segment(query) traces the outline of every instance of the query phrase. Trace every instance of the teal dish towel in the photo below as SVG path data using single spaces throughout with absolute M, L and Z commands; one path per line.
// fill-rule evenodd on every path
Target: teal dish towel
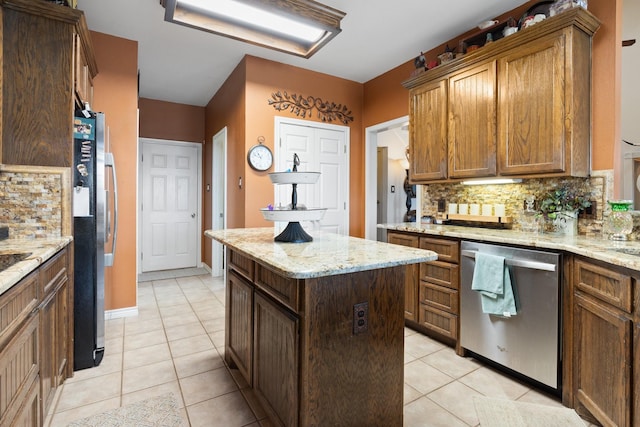
M 508 317 L 514 316 L 517 313 L 515 300 L 508 267 L 505 264 L 505 258 L 501 256 L 477 252 L 475 259 L 475 267 L 472 280 L 472 290 L 478 291 L 481 295 L 481 300 L 483 313 Z

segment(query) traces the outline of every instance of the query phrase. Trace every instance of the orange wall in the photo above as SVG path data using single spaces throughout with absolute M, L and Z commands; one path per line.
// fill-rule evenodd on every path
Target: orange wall
M 211 192 L 206 192 L 206 186 L 210 184 L 213 192 L 214 190 L 212 184 L 212 142 L 213 136 L 227 126 L 227 206 L 226 219 L 228 228 L 239 228 L 244 227 L 245 221 L 244 215 L 245 209 L 245 185 L 239 188 L 238 179 L 246 174 L 244 168 L 246 155 L 244 150 L 245 144 L 245 89 L 246 71 L 245 62 L 243 59 L 207 105 L 206 110 L 205 146 L 203 152 L 205 166 L 203 212 L 204 230 L 211 228 L 212 202 Z M 208 238 L 203 238 L 203 261 L 211 267 L 211 244 Z
M 204 126 L 205 108 L 201 107 L 162 101 L 144 98 L 140 98 L 138 103 L 139 105 L 139 131 L 140 137 L 179 141 L 196 142 L 204 143 Z
M 363 235 L 364 201 L 364 156 L 361 118 L 363 89 L 361 84 L 247 55 L 236 68 L 208 105 L 206 115 L 205 170 L 209 174 L 211 167 L 211 142 L 213 135 L 226 126 L 228 134 L 228 202 L 227 219 L 229 228 L 266 226 L 273 225 L 264 220 L 258 210 L 273 201 L 273 186 L 268 178 L 268 172 L 256 172 L 247 165 L 246 158 L 247 150 L 256 143 L 258 136 L 264 136 L 266 145 L 274 150 L 274 116 L 300 118 L 289 111 L 277 111 L 267 103 L 273 92 L 281 91 L 315 97 L 345 105 L 352 111 L 354 121 L 349 124 L 351 136 L 350 155 L 350 202 L 353 207 L 350 216 L 350 235 Z M 205 197 L 205 227 L 210 224 L 211 210 L 210 197 L 207 193 Z M 205 262 L 210 263 L 210 245 L 205 244 Z M 311 121 L 321 121 L 315 114 L 307 119 Z M 241 189 L 237 184 L 241 176 L 243 184 Z M 205 185 L 211 182 L 208 174 Z
M 247 80 L 246 137 L 244 153 L 257 142 L 258 135 L 266 138 L 265 144 L 273 148 L 274 144 L 273 137 L 275 133 L 274 122 L 276 116 L 302 119 L 290 111 L 278 111 L 267 102 L 274 93 L 279 91 L 318 98 L 346 106 L 351 112 L 354 120 L 348 124 L 350 131 L 350 197 L 349 235 L 364 236 L 364 155 L 362 117 L 363 87 L 359 83 L 254 57 L 249 56 L 245 58 L 247 66 Z M 245 218 L 245 225 L 249 227 L 274 225 L 262 218 L 259 209 L 273 202 L 274 187 L 266 173 L 255 172 L 244 161 L 247 190 Z M 312 115 L 303 119 L 314 122 L 321 122 L 315 109 Z M 335 121 L 331 124 L 343 125 L 343 122 Z
M 110 136 L 110 144 L 116 163 L 118 175 L 118 204 L 119 208 L 117 248 L 113 268 L 106 268 L 105 283 L 105 310 L 111 310 L 136 306 L 136 277 L 137 273 L 136 236 L 136 217 L 137 147 L 137 64 L 138 46 L 137 42 L 95 32 L 91 32 L 99 73 L 94 80 L 94 93 L 93 110 L 105 112 Z

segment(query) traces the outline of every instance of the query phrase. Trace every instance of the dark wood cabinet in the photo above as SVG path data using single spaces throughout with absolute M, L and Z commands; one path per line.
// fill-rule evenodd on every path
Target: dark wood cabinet
M 404 311 L 406 320 L 418 322 L 419 274 L 420 268 L 419 264 L 412 264 L 407 266 L 405 278 L 405 307 Z M 399 233 L 388 231 L 387 234 L 387 243 L 396 244 L 415 248 L 419 247 L 419 240 L 418 236 L 405 233 Z
M 457 343 L 459 326 L 459 240 L 427 237 L 420 237 L 420 248 L 435 251 L 438 255 L 438 260 L 420 264 L 420 285 L 419 316 L 418 321 L 421 326 L 449 339 L 453 344 Z
M 515 34 L 487 45 L 473 52 L 423 73 L 403 83 L 410 91 L 410 178 L 413 183 L 467 179 L 479 177 L 500 176 L 540 177 L 545 176 L 588 176 L 590 163 L 591 59 L 591 39 L 599 24 L 598 20 L 583 8 L 574 8 Z
M 83 11 L 40 0 L 0 0 L 2 24 L 0 42 L 3 53 L 0 57 L 0 65 L 2 69 L 0 97 L 1 106 L 0 129 L 1 140 L 0 163 L 11 164 L 69 167 L 72 163 L 72 124 L 76 103 L 80 104 L 80 99 L 89 99 L 89 81 L 98 72 Z M 83 76 L 76 75 L 79 70 Z M 76 66 L 79 62 L 86 65 Z
M 256 394 L 263 404 L 270 409 L 281 425 L 287 426 L 298 425 L 298 365 L 299 333 L 298 318 L 289 311 L 272 302 L 266 297 L 256 292 L 255 302 L 254 339 L 254 366 L 253 387 Z
M 0 406 L 0 425 L 41 427 L 57 389 L 71 373 L 69 362 L 72 357 L 70 343 L 72 315 L 68 310 L 71 280 L 68 276 L 69 266 L 68 248 L 64 248 L 36 270 L 24 278 L 0 296 L 0 388 L 2 395 Z
M 430 250 L 438 254 L 438 260 L 417 264 L 410 266 L 405 277 L 405 320 L 407 325 L 426 333 L 436 334 L 432 336 L 443 339 L 447 344 L 456 345 L 458 336 L 459 322 L 459 241 L 455 239 L 450 239 L 421 236 L 416 233 L 397 231 L 387 231 L 387 242 Z
M 581 257 L 575 257 L 573 272 L 573 329 L 572 333 L 573 347 L 572 386 L 573 406 L 585 418 L 595 420 L 605 426 L 632 426 L 637 425 L 638 395 L 640 391 L 634 364 L 640 355 L 634 345 L 637 333 L 638 321 L 637 307 L 632 304 L 638 291 L 636 283 L 638 278 L 633 276 L 633 272 Z
M 241 373 L 247 382 L 251 384 L 252 376 L 252 355 L 253 337 L 252 333 L 253 313 L 253 286 L 242 279 L 239 275 L 230 270 L 227 280 L 227 299 L 226 304 L 228 315 L 228 323 L 227 328 L 228 332 L 225 337 L 226 341 L 226 357 L 233 360 L 233 364 Z
M 228 247 L 227 255 L 226 324 L 225 360 L 231 367 L 237 367 L 252 388 L 256 398 L 273 424 L 280 426 L 356 425 L 380 425 L 401 427 L 403 406 L 403 318 L 405 265 L 401 266 L 336 275 L 299 279 L 289 277 Z M 366 306 L 366 328 L 358 332 L 354 329 L 361 303 Z
M 447 82 L 445 78 L 437 81 L 430 82 L 410 90 L 410 179 L 417 182 L 447 179 Z
M 448 101 L 449 110 L 448 133 L 448 146 L 449 178 L 468 178 L 492 176 L 496 176 L 496 64 L 494 60 L 486 63 L 475 66 L 453 75 L 448 80 L 449 84 Z
M 589 60 L 591 48 L 591 35 L 569 25 L 569 27 L 541 37 L 518 49 L 514 49 L 498 59 L 499 120 L 498 124 L 499 158 L 499 170 L 501 175 L 526 175 L 530 174 L 588 176 L 589 172 L 590 129 L 591 123 L 590 117 L 591 65 Z

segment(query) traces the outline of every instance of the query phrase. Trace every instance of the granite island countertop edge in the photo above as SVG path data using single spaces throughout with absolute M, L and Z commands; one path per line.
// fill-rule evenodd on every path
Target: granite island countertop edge
M 286 243 L 274 242 L 274 228 L 243 228 L 245 229 L 205 230 L 205 235 L 225 245 L 287 278 L 305 279 L 344 274 L 430 261 L 437 259 L 436 252 L 421 249 L 404 247 L 347 236 L 321 232 L 313 233 L 314 241 L 305 243 Z

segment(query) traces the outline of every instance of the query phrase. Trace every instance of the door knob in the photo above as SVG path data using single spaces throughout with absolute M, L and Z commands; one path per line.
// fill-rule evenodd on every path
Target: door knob
M 192 213 L 191 216 L 193 218 L 195 218 L 196 214 L 194 213 Z

